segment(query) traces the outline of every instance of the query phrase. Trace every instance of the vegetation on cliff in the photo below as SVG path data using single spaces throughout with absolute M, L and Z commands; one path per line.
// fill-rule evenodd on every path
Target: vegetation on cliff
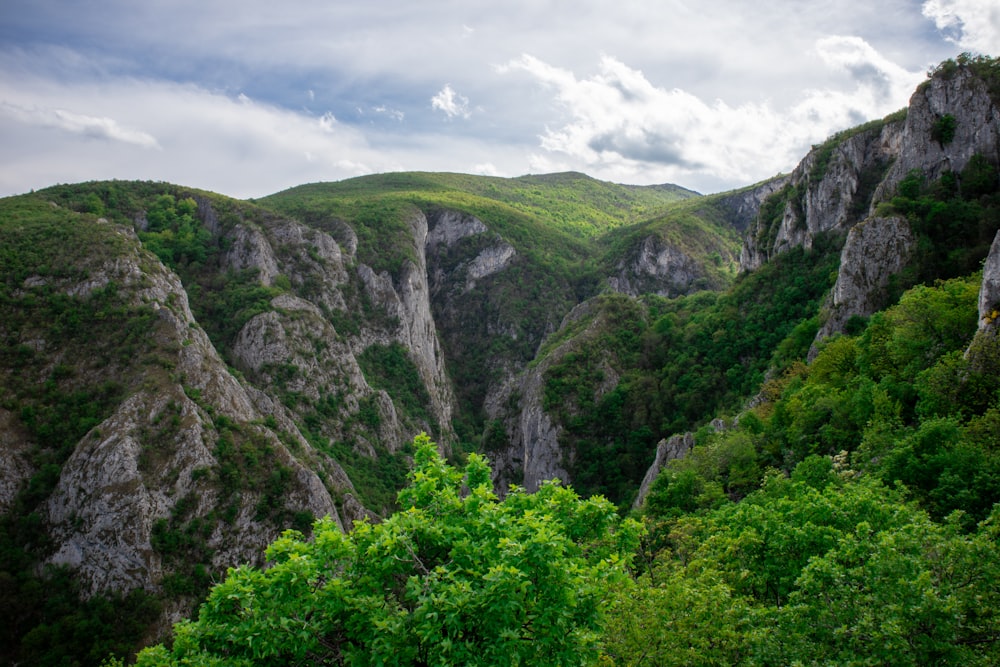
M 627 578 L 626 568 L 638 543 L 640 525 L 631 519 L 620 520 L 610 502 L 597 498 L 582 500 L 571 490 L 552 483 L 532 495 L 516 490 L 500 501 L 493 492 L 487 462 L 473 453 L 463 471 L 453 468 L 440 458 L 433 443 L 423 434 L 413 441 L 415 464 L 399 497 L 400 511 L 378 524 L 363 522 L 344 534 L 327 519 L 316 522 L 311 541 L 291 531 L 268 548 L 268 569 L 233 568 L 200 608 L 197 620 L 176 625 L 172 647 L 151 647 L 139 654 L 138 665 L 202 665 L 317 664 L 384 665 L 572 665 L 593 663 L 598 656 L 600 623 L 608 594 Z
M 0 520 L 0 595 L 5 623 L 0 658 L 42 664 L 93 664 L 110 653 L 124 658 L 164 609 L 211 589 L 197 617 L 177 625 L 172 641 L 141 653 L 141 664 L 749 664 L 997 664 L 1000 660 L 1000 396 L 996 379 L 1000 360 L 995 303 L 977 327 L 980 266 L 1000 225 L 1000 178 L 995 158 L 978 153 L 958 172 L 900 174 L 876 212 L 905 221 L 917 239 L 911 263 L 889 283 L 882 311 L 849 320 L 841 334 L 816 342 L 844 237 L 823 233 L 734 278 L 735 236 L 718 201 L 670 188 L 627 188 L 572 174 L 496 179 L 448 174 L 390 174 L 296 188 L 253 203 L 165 184 L 101 183 L 66 186 L 0 202 L 0 362 L 0 413 L 22 477 Z M 87 596 L 67 569 L 42 566 L 51 553 L 44 509 L 76 448 L 132 393 L 169 377 L 182 383 L 176 399 L 195 405 L 184 428 L 205 427 L 213 464 L 191 472 L 211 500 L 200 515 L 198 493 L 173 497 L 151 524 L 149 544 L 166 573 L 144 591 Z M 205 392 L 183 384 L 169 366 L 188 341 L 165 345 L 157 336 L 158 308 L 95 276 L 138 236 L 146 269 L 179 275 L 198 323 L 230 365 L 225 376 L 274 408 L 267 418 L 244 424 L 217 413 Z M 539 407 L 554 421 L 573 488 L 551 483 L 497 498 L 483 452 L 505 448 L 505 419 L 522 406 L 511 381 L 548 357 Z M 457 395 L 451 426 L 436 420 L 434 389 L 414 352 L 401 342 L 399 315 L 372 296 L 394 290 L 425 259 L 436 337 Z M 288 510 L 283 501 L 295 473 L 274 455 L 285 444 L 332 476 L 341 462 L 365 505 L 384 517 L 342 523 Z M 635 258 L 661 241 L 694 257 L 704 270 L 685 294 L 631 296 L 608 289 Z M 268 548 L 269 567 L 211 572 L 209 537 L 229 529 L 245 495 L 255 524 L 294 528 Z M 236 365 L 239 333 L 261 315 L 284 323 L 324 322 L 286 346 L 307 361 Z M 286 222 L 298 233 L 321 229 L 345 248 L 334 291 L 302 265 L 326 262 L 316 246 L 297 255 L 272 231 Z M 632 519 L 622 519 L 661 437 L 693 429 L 695 448 L 663 469 Z M 347 374 L 308 385 L 308 363 L 340 345 L 369 394 L 350 394 Z M 231 270 L 232 230 L 239 226 L 267 242 L 276 266 Z M 420 248 L 416 220 L 432 225 L 457 211 L 473 230 L 446 248 Z M 159 446 L 184 429 L 173 400 L 139 437 L 149 465 Z M 459 433 L 452 466 L 426 437 L 392 443 L 391 423 Z M 965 56 L 936 70 L 942 78 L 969 67 L 995 96 L 998 61 Z M 940 114 L 922 139 L 943 150 L 966 130 L 955 114 Z M 762 203 L 761 220 L 777 224 L 805 193 L 789 187 Z M 848 131 L 819 146 L 809 179 L 821 179 Z M 502 271 L 466 280 L 463 267 L 503 251 Z M 888 165 L 879 161 L 860 191 L 866 203 Z M 332 483 L 338 512 L 358 502 Z M 294 328 L 257 329 L 268 345 Z M 765 223 L 760 242 L 778 233 Z M 868 209 L 852 199 L 851 215 Z

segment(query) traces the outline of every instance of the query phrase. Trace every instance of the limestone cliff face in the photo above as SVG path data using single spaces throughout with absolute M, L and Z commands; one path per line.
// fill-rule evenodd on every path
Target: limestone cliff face
M 761 206 L 768 197 L 780 190 L 788 183 L 791 176 L 786 174 L 777 176 L 752 186 L 723 195 L 719 201 L 719 206 L 725 210 L 729 221 L 739 232 L 744 232 L 757 221 Z
M 646 473 L 640 485 L 639 491 L 633 505 L 636 509 L 641 508 L 655 480 L 664 467 L 672 460 L 680 459 L 686 456 L 694 446 L 695 442 L 692 432 L 678 435 L 674 435 L 667 439 L 662 440 L 658 443 L 654 459 Z
M 904 268 L 910 260 L 916 241 L 906 220 L 898 216 L 888 217 L 871 217 L 853 227 L 850 231 L 842 251 L 838 276 L 830 297 L 830 307 L 815 340 L 819 341 L 835 333 L 842 332 L 849 319 L 854 316 L 867 317 L 886 306 L 886 291 L 891 278 Z
M 0 477 L 0 512 L 6 512 L 11 509 L 18 492 L 37 470 L 30 460 L 31 438 L 20 423 L 18 417 L 11 411 L 0 407 L 0 469 L 3 473 Z
M 1000 112 L 985 86 L 968 67 L 960 66 L 946 75 L 939 73 L 920 86 L 911 98 L 905 122 L 899 135 L 896 159 L 874 192 L 870 214 L 878 204 L 894 196 L 898 184 L 910 171 L 917 170 L 931 181 L 947 171 L 960 172 L 977 153 L 995 164 L 1000 161 Z M 890 278 L 904 268 L 910 259 L 915 241 L 905 222 L 901 219 L 872 217 L 851 231 L 841 256 L 841 267 L 832 296 L 828 316 L 817 336 L 817 341 L 840 331 L 852 315 L 867 316 L 885 306 L 885 288 Z M 953 120 L 954 136 L 946 141 L 937 140 L 935 128 L 945 116 Z
M 494 481 L 498 493 L 505 494 L 512 484 L 516 484 L 531 492 L 536 491 L 543 480 L 558 479 L 569 483 L 570 478 L 559 440 L 563 427 L 545 411 L 543 397 L 546 374 L 550 368 L 579 344 L 580 339 L 575 336 L 554 349 L 536 365 L 528 368 L 517 377 L 510 377 L 504 388 L 502 401 L 499 396 L 490 401 L 491 417 L 502 421 L 505 435 L 509 444 L 490 454 Z M 592 305 L 586 303 L 578 306 L 566 316 L 561 329 L 592 314 Z M 511 396 L 518 398 L 515 406 L 509 406 Z
M 692 290 L 697 281 L 706 279 L 705 265 L 682 249 L 655 235 L 651 235 L 643 239 L 633 252 L 617 264 L 617 274 L 608 278 L 609 287 L 617 292 L 634 296 L 649 293 L 653 293 L 663 296 L 675 296 L 686 293 Z
M 996 377 L 1000 372 L 1000 232 L 997 232 L 983 267 L 983 278 L 979 295 L 979 324 L 978 329 L 965 354 L 973 369 L 990 377 Z
M 18 293 L 28 299 L 56 292 L 81 302 L 106 290 L 138 317 L 120 326 L 147 327 L 135 336 L 141 352 L 92 371 L 85 351 L 63 349 L 64 342 L 47 336 L 47 323 L 2 333 L 23 338 L 22 346 L 38 359 L 51 358 L 76 384 L 121 386 L 121 397 L 59 463 L 58 479 L 38 510 L 52 544 L 45 562 L 72 567 L 85 594 L 136 589 L 160 590 L 165 580 L 196 564 L 216 573 L 241 563 L 262 564 L 263 550 L 292 522 L 330 514 L 341 527 L 371 513 L 358 499 L 351 480 L 323 443 L 350 443 L 358 455 L 373 457 L 399 449 L 421 430 L 434 431 L 444 450 L 453 442 L 452 415 L 454 399 L 431 305 L 431 280 L 456 293 L 474 291 L 518 257 L 512 246 L 496 238 L 467 260 L 462 271 L 434 274 L 428 269 L 427 254 L 487 230 L 483 222 L 459 214 L 439 213 L 432 232 L 423 213 L 410 217 L 411 256 L 393 276 L 357 260 L 358 237 L 346 223 L 331 221 L 314 227 L 265 211 L 199 195 L 197 213 L 219 253 L 207 266 L 184 274 L 198 296 L 238 314 L 241 304 L 226 302 L 225 287 L 233 280 L 255 299 L 270 294 L 229 338 L 211 340 L 193 313 L 185 283 L 142 246 L 132 229 L 99 220 L 93 233 L 106 236 L 108 251 L 95 255 L 80 247 L 79 277 L 56 283 L 46 275 L 28 276 Z M 400 345 L 427 389 L 429 422 L 404 411 L 387 391 L 371 387 L 358 360 L 372 345 Z M 6 405 L 0 409 L 0 508 L 9 508 L 38 470 L 37 440 Z M 185 534 L 198 543 L 196 554 L 172 552 L 169 534 Z M 166 605 L 171 618 L 191 612 L 183 601 Z M 134 219 L 141 230 L 145 217 L 141 212 Z M 227 329 L 215 321 L 213 336 Z M 94 226 L 91 218 L 76 224 Z
M 995 164 L 1000 161 L 1000 112 L 983 82 L 967 66 L 958 66 L 948 72 L 936 74 L 918 88 L 912 97 L 904 120 L 894 120 L 815 148 L 795 169 L 784 186 L 765 202 L 747 233 L 741 255 L 741 270 L 753 270 L 776 254 L 795 246 L 809 248 L 816 234 L 827 231 L 849 232 L 841 257 L 841 266 L 817 341 L 841 331 L 853 315 L 866 316 L 884 307 L 885 289 L 891 277 L 903 269 L 911 258 L 915 241 L 904 219 L 875 216 L 877 205 L 892 198 L 900 181 L 915 169 L 931 181 L 947 171 L 959 173 L 974 155 L 980 154 Z M 937 128 L 949 117 L 954 127 L 953 136 L 940 139 Z
M 1000 111 L 983 82 L 967 66 L 959 66 L 952 73 L 935 75 L 920 86 L 910 98 L 906 121 L 899 140 L 901 146 L 898 157 L 875 193 L 875 201 L 891 198 L 899 182 L 912 170 L 919 170 L 930 180 L 936 179 L 945 171 L 961 172 L 973 155 L 981 154 L 994 164 L 1000 163 Z M 954 119 L 954 133 L 950 140 L 942 142 L 935 139 L 935 128 L 946 115 Z
M 536 491 L 542 481 L 553 479 L 568 481 L 570 476 L 564 467 L 563 454 L 559 444 L 560 427 L 542 407 L 542 397 L 544 386 L 544 375 L 551 363 L 543 362 L 525 373 L 518 384 L 518 390 L 521 396 L 520 409 L 510 423 L 510 445 L 490 456 L 497 493 L 505 494 L 513 482 L 530 492 Z
M 827 143 L 812 150 L 781 185 L 770 193 L 772 208 L 762 205 L 754 222 L 748 226 L 740 259 L 741 271 L 754 270 L 776 254 L 794 247 L 810 248 L 817 234 L 825 232 L 845 232 L 868 214 L 874 187 L 882 178 L 885 171 L 898 156 L 902 146 L 903 124 L 899 121 L 892 121 L 880 126 L 858 132 L 844 139 L 832 139 Z
M 268 463 L 288 472 L 279 506 L 285 511 L 339 517 L 330 492 L 351 492 L 351 484 L 335 462 L 312 450 L 279 406 L 271 404 L 272 414 L 260 411 L 265 404 L 232 375 L 190 312 L 186 293 L 175 275 L 141 250 L 133 236 L 125 252 L 90 270 L 86 282 L 62 286 L 66 293 L 81 297 L 112 283 L 121 302 L 150 309 L 155 313 L 143 338 L 150 352 L 119 370 L 118 379 L 125 385 L 125 396 L 109 416 L 82 438 L 63 465 L 55 488 L 43 507 L 43 516 L 54 548 L 47 562 L 74 567 L 83 591 L 157 589 L 165 574 L 175 569 L 153 545 L 154 524 L 173 515 L 183 500 L 187 518 L 201 517 L 211 529 L 205 540 L 215 570 L 245 562 L 260 563 L 263 548 L 279 534 L 283 527 L 259 518 L 262 489 L 246 483 L 235 497 L 225 499 L 234 512 L 228 521 L 219 521 L 217 472 L 221 463 L 218 445 L 224 428 L 256 443 L 273 458 Z M 263 425 L 267 416 L 286 427 L 296 452 L 270 428 Z M 58 341 L 48 341 L 48 353 L 68 358 L 56 348 Z M 326 470 L 326 483 L 317 476 L 317 470 Z
M 696 444 L 694 433 L 686 433 L 673 435 L 666 439 L 660 441 L 657 446 L 655 456 L 642 481 L 636 498 L 633 504 L 633 508 L 637 509 L 641 508 L 660 472 L 673 460 L 684 458 Z M 711 429 L 717 432 L 722 432 L 729 428 L 725 420 L 717 418 L 711 421 L 709 425 Z
M 983 278 L 978 300 L 979 330 L 985 330 L 991 328 L 995 330 L 1000 326 L 1000 231 L 995 235 L 989 254 L 983 266 Z
M 497 400 L 490 403 L 490 417 L 502 423 L 509 445 L 491 453 L 494 480 L 500 493 L 505 493 L 511 483 L 516 483 L 530 492 L 535 491 L 545 480 L 558 479 L 566 483 L 573 482 L 567 469 L 572 467 L 575 452 L 560 443 L 564 425 L 545 410 L 544 391 L 549 370 L 569 355 L 579 351 L 614 325 L 613 315 L 601 307 L 599 301 L 591 299 L 577 306 L 564 318 L 560 330 L 574 329 L 576 333 L 545 353 L 539 361 L 508 381 L 502 393 L 505 400 Z M 620 363 L 609 350 L 597 350 L 599 372 L 603 379 L 595 389 L 594 400 L 598 401 L 617 386 L 623 370 Z M 560 406 L 571 413 L 577 406 Z
M 423 213 L 414 213 L 410 220 L 417 260 L 405 263 L 398 281 L 389 291 L 383 281 L 380 292 L 384 296 L 381 305 L 391 315 L 399 320 L 399 328 L 394 333 L 395 338 L 410 351 L 430 395 L 432 412 L 442 430 L 441 439 L 446 443 L 452 439 L 451 419 L 454 400 L 452 388 L 446 370 L 443 355 L 431 306 L 431 291 L 428 278 L 427 255 L 428 221 Z M 366 287 L 375 284 L 365 280 Z
M 429 228 L 426 247 L 432 308 L 442 343 L 455 366 L 465 368 L 465 392 L 458 399 L 483 411 L 488 420 L 506 419 L 513 405 L 521 399 L 521 375 L 546 335 L 557 329 L 560 321 L 573 305 L 566 296 L 573 291 L 569 285 L 551 285 L 543 290 L 525 282 L 525 275 L 536 281 L 544 281 L 546 277 L 533 274 L 530 262 L 508 241 L 475 216 L 450 210 L 441 210 L 428 215 Z M 529 443 L 551 441 L 550 422 L 540 417 L 538 423 L 526 424 Z M 524 451 L 505 458 L 510 467 L 512 459 L 523 460 Z M 557 457 L 547 464 L 552 472 L 560 468 Z M 512 474 L 520 483 L 525 477 L 511 468 Z M 525 308 L 532 309 L 536 317 L 526 317 Z M 492 354 L 482 354 L 486 346 Z
M 460 300 L 460 294 L 466 294 L 474 290 L 481 281 L 507 269 L 517 257 L 517 250 L 499 235 L 490 232 L 484 222 L 474 216 L 450 210 L 436 212 L 427 222 L 428 228 L 425 244 L 426 252 L 424 259 L 429 275 L 429 286 L 433 296 L 450 291 L 454 293 L 450 301 Z M 475 255 L 460 254 L 457 262 L 447 256 L 464 241 L 473 241 L 469 247 L 475 249 Z
M 300 296 L 282 295 L 272 301 L 273 310 L 254 317 L 243 326 L 232 348 L 241 369 L 265 387 L 283 383 L 285 391 L 305 396 L 310 403 L 292 407 L 299 420 L 309 417 L 312 404 L 322 400 L 339 406 L 340 416 L 330 415 L 317 426 L 322 437 L 353 442 L 364 454 L 375 456 L 374 441 L 394 452 L 421 430 L 434 431 L 429 423 L 404 423 L 388 393 L 370 387 L 356 358 L 370 346 L 398 343 L 407 351 L 428 391 L 438 437 L 446 447 L 453 437 L 451 427 L 453 398 L 430 305 L 426 263 L 427 221 L 421 213 L 411 217 L 415 261 L 407 261 L 396 278 L 356 260 L 357 236 L 344 224 L 337 231 L 349 249 L 345 253 L 332 235 L 291 220 L 276 217 L 254 224 L 246 222 L 234 228 L 225 262 L 231 270 L 257 270 L 263 285 L 270 285 L 280 273 Z M 378 424 L 374 430 L 355 419 L 364 400 L 372 401 L 378 411 Z M 353 322 L 354 331 L 337 331 L 330 314 L 341 313 L 339 320 Z M 359 294 L 376 316 L 359 319 L 356 311 L 362 307 Z M 282 378 L 293 368 L 292 378 Z

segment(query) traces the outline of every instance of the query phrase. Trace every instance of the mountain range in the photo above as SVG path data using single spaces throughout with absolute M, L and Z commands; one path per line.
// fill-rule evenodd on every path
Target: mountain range
M 706 196 L 673 185 L 628 187 L 569 173 L 504 178 L 436 173 L 392 173 L 301 186 L 248 202 L 174 183 L 114 181 L 59 185 L 0 201 L 0 463 L 2 659 L 29 660 L 55 641 L 84 664 L 164 637 L 173 621 L 189 616 L 210 585 L 239 563 L 263 564 L 263 549 L 288 527 L 308 533 L 314 519 L 329 515 L 340 528 L 391 515 L 411 461 L 413 438 L 426 431 L 446 457 L 459 462 L 473 451 L 488 456 L 499 493 L 557 478 L 585 495 L 603 494 L 624 511 L 641 511 L 662 472 L 719 433 L 746 428 L 803 372 L 841 341 L 861 334 L 915 288 L 966 279 L 977 294 L 974 314 L 954 322 L 963 352 L 980 378 L 1000 368 L 996 344 L 1000 287 L 1000 65 L 986 57 L 944 62 L 914 93 L 906 110 L 832 136 L 809 152 L 792 172 L 739 190 Z M 735 501 L 759 485 L 764 465 L 788 471 L 812 453 L 833 456 L 856 447 L 829 435 L 836 424 L 830 416 L 780 451 L 758 452 L 744 479 L 727 478 L 723 492 Z M 961 407 L 968 418 L 987 413 L 997 389 L 985 381 L 981 402 Z M 1000 502 L 995 487 L 961 510 Z

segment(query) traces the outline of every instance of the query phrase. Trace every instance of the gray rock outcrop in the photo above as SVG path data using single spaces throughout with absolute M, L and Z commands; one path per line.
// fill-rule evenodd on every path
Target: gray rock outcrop
M 795 247 L 811 248 L 816 235 L 826 232 L 844 232 L 868 215 L 874 189 L 889 166 L 898 156 L 902 145 L 903 126 L 901 121 L 891 121 L 880 126 L 855 133 L 841 140 L 831 139 L 833 143 L 814 148 L 799 164 L 780 188 L 775 189 L 770 197 L 783 197 L 778 219 L 764 220 L 760 214 L 748 228 L 740 258 L 741 271 L 754 270 L 777 254 Z
M 562 446 L 560 441 L 564 426 L 544 409 L 546 376 L 551 368 L 611 327 L 610 314 L 595 300 L 589 300 L 575 307 L 564 319 L 560 329 L 579 328 L 578 332 L 547 352 L 539 361 L 508 382 L 503 393 L 489 401 L 490 418 L 502 420 L 510 445 L 492 455 L 494 481 L 500 494 L 504 493 L 513 481 L 533 493 L 545 480 L 558 479 L 565 483 L 572 482 L 568 469 L 572 466 L 575 452 Z M 608 350 L 597 351 L 599 371 L 604 380 L 595 388 L 594 400 L 598 401 L 617 386 L 621 373 L 618 362 Z M 518 399 L 513 411 L 508 405 L 512 396 Z M 573 406 L 562 406 L 570 411 L 577 409 Z
M 757 219 L 762 204 L 769 196 L 782 189 L 789 182 L 790 174 L 783 174 L 749 187 L 741 189 L 723 196 L 719 201 L 719 206 L 726 211 L 728 221 L 740 232 L 745 232 Z
M 901 134 L 899 155 L 875 193 L 875 202 L 891 198 L 899 182 L 912 170 L 918 170 L 929 180 L 937 179 L 944 171 L 961 172 L 973 155 L 981 154 L 994 164 L 1000 163 L 1000 111 L 983 82 L 967 66 L 959 66 L 948 76 L 936 75 L 920 86 L 910 98 L 906 121 Z M 946 116 L 954 118 L 954 134 L 950 141 L 943 143 L 933 138 L 935 126 Z
M 904 219 L 876 216 L 877 205 L 894 197 L 899 182 L 915 169 L 932 181 L 947 171 L 959 173 L 974 155 L 980 154 L 993 164 L 1000 162 L 1000 111 L 983 82 L 966 66 L 959 66 L 946 75 L 934 75 L 912 95 L 905 120 L 887 122 L 880 127 L 858 132 L 837 143 L 826 157 L 823 146 L 813 150 L 793 172 L 786 186 L 786 199 L 780 221 L 773 227 L 759 215 L 756 223 L 749 228 L 741 255 L 741 270 L 751 270 L 786 249 L 798 246 L 808 248 L 818 232 L 850 230 L 841 254 L 841 265 L 816 342 L 841 331 L 852 316 L 868 316 L 885 306 L 885 291 L 892 276 L 898 274 L 912 258 L 915 239 Z M 954 136 L 944 141 L 935 139 L 935 127 L 948 115 L 954 123 Z M 817 169 L 818 161 L 829 157 L 824 169 Z M 822 179 L 812 178 L 822 172 Z
M 527 372 L 520 382 L 521 408 L 510 427 L 510 446 L 502 450 L 494 456 L 492 462 L 494 479 L 498 493 L 505 494 L 511 483 L 515 482 L 529 492 L 535 492 L 543 481 L 557 479 L 567 482 L 570 478 L 565 468 L 563 454 L 559 444 L 559 437 L 562 429 L 542 407 L 542 398 L 544 387 L 544 374 L 550 364 L 543 363 Z
M 997 232 L 983 267 L 983 278 L 978 301 L 979 329 L 983 330 L 991 327 L 995 329 L 1000 326 L 1000 232 Z
M 705 269 L 699 261 L 678 247 L 655 235 L 651 235 L 643 239 L 632 254 L 618 262 L 616 275 L 608 277 L 608 285 L 614 291 L 632 296 L 637 296 L 647 293 L 654 293 L 663 296 L 675 296 L 689 292 L 697 280 L 706 277 Z
M 220 433 L 214 421 L 224 418 L 267 446 L 274 456 L 270 465 L 281 465 L 290 472 L 287 490 L 281 501 L 291 511 L 309 511 L 313 516 L 338 515 L 329 489 L 314 472 L 324 466 L 334 474 L 327 481 L 349 491 L 350 483 L 333 460 L 314 466 L 321 457 L 298 435 L 294 456 L 275 432 L 261 425 L 265 417 L 248 391 L 230 372 L 191 313 L 185 292 L 177 276 L 158 263 L 152 263 L 136 246 L 130 254 L 119 256 L 92 272 L 89 282 L 114 281 L 121 297 L 155 310 L 149 341 L 164 365 L 173 369 L 171 374 L 148 373 L 136 365 L 121 380 L 133 383 L 127 396 L 110 415 L 79 442 L 62 468 L 56 487 L 43 508 L 54 550 L 47 562 L 74 567 L 85 594 L 105 590 L 155 589 L 167 570 L 152 542 L 153 524 L 166 517 L 185 498 L 191 516 L 210 516 L 218 496 L 209 472 L 219 466 L 215 445 Z M 244 562 L 260 562 L 263 548 L 281 532 L 278 527 L 255 519 L 259 491 L 247 488 L 236 503 L 236 513 L 230 524 L 217 523 L 207 541 L 215 567 L 222 568 Z M 80 284 L 66 288 L 79 293 Z
M 224 264 L 233 271 L 258 270 L 261 284 L 272 285 L 277 275 L 283 275 L 301 293 L 304 288 L 309 299 L 282 293 L 271 302 L 273 310 L 253 317 L 243 327 L 233 344 L 232 354 L 242 370 L 269 386 L 283 372 L 285 389 L 308 398 L 311 403 L 329 397 L 341 407 L 341 419 L 326 419 L 320 434 L 327 438 L 353 441 L 366 454 L 375 455 L 370 441 L 376 440 L 390 451 L 395 451 L 422 430 L 433 431 L 431 423 L 403 424 L 391 398 L 383 391 L 375 391 L 367 382 L 356 358 L 372 345 L 402 344 L 417 369 L 430 397 L 429 411 L 433 416 L 442 446 L 446 448 L 452 440 L 451 418 L 454 400 L 432 314 L 426 262 L 426 245 L 445 242 L 468 232 L 469 224 L 459 216 L 450 216 L 434 237 L 428 235 L 428 223 L 423 214 L 415 213 L 410 220 L 415 261 L 405 261 L 396 277 L 356 261 L 357 235 L 345 224 L 331 225 L 347 247 L 346 253 L 332 235 L 285 218 L 269 217 L 261 223 L 244 222 L 234 226 Z M 368 433 L 352 415 L 359 413 L 360 401 L 371 398 L 379 414 L 377 431 Z M 358 289 L 378 317 L 364 319 L 348 312 L 359 307 Z M 341 320 L 354 320 L 357 331 L 338 331 L 329 318 L 339 312 Z M 299 421 L 309 416 L 308 404 L 297 413 Z M 210 206 L 202 214 L 212 216 Z
M 664 467 L 671 461 L 685 457 L 694 446 L 695 440 L 692 432 L 678 435 L 674 435 L 667 439 L 662 440 L 658 443 L 654 459 L 641 482 L 638 494 L 633 504 L 633 508 L 641 508 L 655 480 Z
M 31 438 L 20 425 L 16 415 L 0 406 L 0 475 L 0 513 L 8 511 L 12 506 L 18 492 L 34 473 L 36 468 L 30 463 Z
M 851 229 L 841 253 L 840 266 L 835 284 L 830 296 L 828 312 L 815 340 L 820 341 L 835 333 L 843 332 L 846 324 L 854 316 L 867 317 L 886 306 L 886 291 L 892 277 L 900 272 L 908 263 L 915 246 L 915 239 L 906 220 L 898 216 L 869 218 Z

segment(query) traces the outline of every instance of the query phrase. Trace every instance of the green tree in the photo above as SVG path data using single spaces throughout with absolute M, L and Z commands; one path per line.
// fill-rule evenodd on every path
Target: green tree
M 408 486 L 398 494 L 402 510 L 378 525 L 359 521 L 349 533 L 342 533 L 328 517 L 315 523 L 311 542 L 291 530 L 266 550 L 271 566 L 265 570 L 243 567 L 230 570 L 225 581 L 213 588 L 197 619 L 176 624 L 173 647 L 151 647 L 140 654 L 138 665 L 243 665 L 307 663 L 361 665 L 576 665 L 596 662 L 598 633 L 610 586 L 626 579 L 624 571 L 642 530 L 635 521 L 619 519 L 612 504 L 602 498 L 583 500 L 571 490 L 550 482 L 533 495 L 516 488 L 501 502 L 493 492 L 488 464 L 480 457 L 472 454 L 463 473 L 444 462 L 426 434 L 415 438 L 415 463 Z
M 998 573 L 996 512 L 974 535 L 963 535 L 959 514 L 943 525 L 933 523 L 924 513 L 900 507 L 907 521 L 896 528 L 882 531 L 862 520 L 853 532 L 844 532 L 835 548 L 809 562 L 797 580 L 797 590 L 790 595 L 786 606 L 773 611 L 777 631 L 765 634 L 761 652 L 764 664 L 996 665 L 998 657 Z
M 665 520 L 669 533 L 666 543 L 641 577 L 620 590 L 606 628 L 603 650 L 617 665 L 995 665 L 1000 657 L 1000 592 L 999 507 L 969 532 L 963 512 L 956 512 L 939 524 L 906 497 L 904 490 L 887 487 L 873 477 L 837 468 L 840 463 L 812 455 L 797 466 L 790 477 L 769 473 L 762 488 L 741 501 L 711 511 Z

